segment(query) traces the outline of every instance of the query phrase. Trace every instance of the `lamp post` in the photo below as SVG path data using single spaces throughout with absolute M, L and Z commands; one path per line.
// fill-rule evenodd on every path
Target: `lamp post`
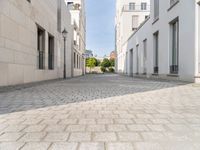
M 64 67 L 63 78 L 66 79 L 66 40 L 68 32 L 67 32 L 65 28 L 62 32 L 62 35 L 64 39 Z

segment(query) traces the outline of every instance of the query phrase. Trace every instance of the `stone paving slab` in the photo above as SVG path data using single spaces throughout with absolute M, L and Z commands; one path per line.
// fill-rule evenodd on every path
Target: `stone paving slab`
M 200 87 L 193 84 L 136 79 L 115 75 L 91 75 L 64 81 L 57 81 L 30 87 L 0 93 L 0 150 L 29 150 L 33 149 L 46 150 L 200 150 Z

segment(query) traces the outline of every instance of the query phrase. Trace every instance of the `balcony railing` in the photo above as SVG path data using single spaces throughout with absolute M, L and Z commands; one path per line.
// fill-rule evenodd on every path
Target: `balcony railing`
M 137 5 L 133 6 L 129 5 L 124 5 L 122 11 L 127 12 L 133 12 L 138 11 L 136 12 L 141 11 L 141 12 L 144 11 L 150 11 L 150 5 L 145 5 L 147 6 L 141 5 Z

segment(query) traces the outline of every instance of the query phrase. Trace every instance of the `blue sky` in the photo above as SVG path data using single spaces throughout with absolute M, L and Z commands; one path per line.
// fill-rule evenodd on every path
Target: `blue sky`
M 103 56 L 106 54 L 110 54 L 110 52 L 114 50 L 114 46 L 115 36 L 114 30 L 115 10 L 115 0 L 86 0 L 86 15 L 87 19 L 86 44 L 86 48 L 90 50 L 93 50 L 94 54 L 96 54 L 99 56 Z

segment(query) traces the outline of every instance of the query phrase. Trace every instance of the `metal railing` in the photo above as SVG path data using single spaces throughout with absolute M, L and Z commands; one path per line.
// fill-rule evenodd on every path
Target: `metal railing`
M 122 11 L 127 12 L 141 11 L 150 11 L 150 5 L 145 5 L 147 6 L 143 5 L 133 5 L 135 6 L 129 5 L 124 5 Z

